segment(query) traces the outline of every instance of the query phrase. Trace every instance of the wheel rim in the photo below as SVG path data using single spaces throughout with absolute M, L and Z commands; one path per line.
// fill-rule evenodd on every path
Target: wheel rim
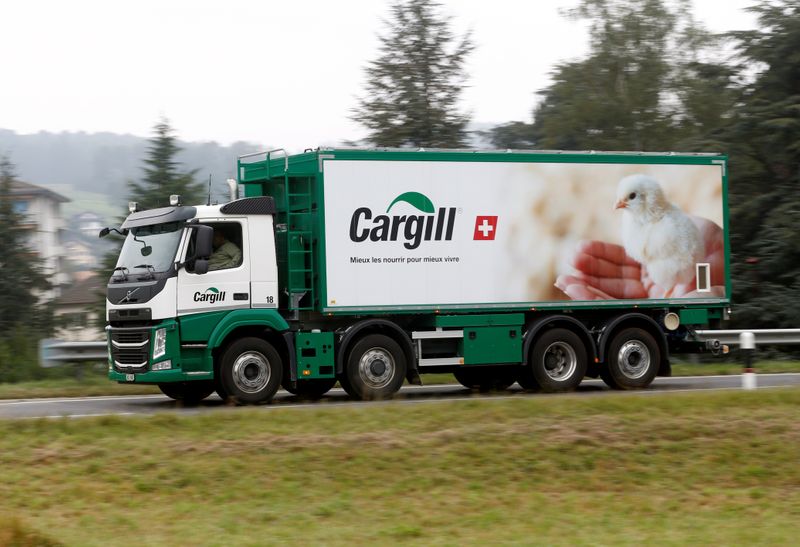
M 249 351 L 238 356 L 233 365 L 232 370 L 232 377 L 235 385 L 241 392 L 253 394 L 261 391 L 268 384 L 271 377 L 270 365 L 268 359 L 261 352 Z
M 382 388 L 388 385 L 394 377 L 396 368 L 395 361 L 391 353 L 382 348 L 376 347 L 365 351 L 359 360 L 358 369 L 359 376 L 364 384 L 372 388 Z
M 638 379 L 644 376 L 650 367 L 651 361 L 650 351 L 644 343 L 638 340 L 631 340 L 624 343 L 620 348 L 618 355 L 618 360 L 620 371 L 623 375 L 630 379 Z
M 549 345 L 545 350 L 542 358 L 545 372 L 549 378 L 555 381 L 563 381 L 569 379 L 574 373 L 577 368 L 577 356 L 573 347 L 566 343 L 558 341 Z

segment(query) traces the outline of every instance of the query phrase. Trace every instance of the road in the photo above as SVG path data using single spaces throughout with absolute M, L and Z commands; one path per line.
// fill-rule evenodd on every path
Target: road
M 225 404 L 215 395 L 197 406 L 186 407 L 161 395 L 146 395 L 13 400 L 0 401 L 0 419 L 24 419 L 41 418 L 143 415 L 168 412 L 188 415 L 201 413 L 230 411 L 236 408 Z M 331 390 L 322 400 L 315 402 L 302 401 L 282 390 L 277 394 L 272 404 L 254 407 L 264 411 L 280 409 L 361 404 L 412 404 L 421 402 L 473 400 L 477 397 L 488 399 L 523 397 L 564 396 L 552 395 L 530 394 L 517 390 L 488 394 L 475 394 L 459 385 L 434 385 L 430 386 L 405 386 L 392 401 L 376 403 L 355 403 L 340 389 Z M 741 376 L 707 376 L 703 377 L 685 377 L 659 378 L 645 391 L 622 392 L 609 390 L 600 380 L 584 380 L 577 392 L 587 396 L 629 396 L 633 394 L 658 395 L 678 392 L 739 389 L 741 385 Z M 775 388 L 793 386 L 800 386 L 800 373 L 766 374 L 758 376 L 758 388 Z

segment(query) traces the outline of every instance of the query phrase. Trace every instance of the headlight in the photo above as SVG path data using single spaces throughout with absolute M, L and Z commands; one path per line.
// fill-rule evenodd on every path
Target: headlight
M 166 349 L 166 329 L 164 328 L 156 329 L 154 341 L 153 359 L 156 359 L 165 355 Z

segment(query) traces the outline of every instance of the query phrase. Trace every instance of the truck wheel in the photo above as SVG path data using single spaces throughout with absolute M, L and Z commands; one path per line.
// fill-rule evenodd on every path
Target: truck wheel
M 615 389 L 640 389 L 649 386 L 657 375 L 660 365 L 660 353 L 657 343 L 651 334 L 640 328 L 629 328 L 621 331 L 615 335 L 608 347 L 606 363 L 601 369 L 601 377 L 606 384 Z
M 254 404 L 270 400 L 275 394 L 281 382 L 282 374 L 282 363 L 279 355 L 272 345 L 260 338 L 249 337 L 237 340 L 228 347 L 223 354 L 220 369 L 222 387 L 225 393 L 240 403 L 247 404 Z
M 455 379 L 465 387 L 483 392 L 507 390 L 516 380 L 516 367 L 499 366 L 481 367 L 477 368 L 467 365 L 459 368 L 454 371 Z
M 181 401 L 187 404 L 196 404 L 206 398 L 215 390 L 212 382 L 200 381 L 194 382 L 188 382 L 166 383 L 158 384 L 159 389 L 168 397 L 178 401 Z
M 319 379 L 299 380 L 295 383 L 295 387 L 291 387 L 291 382 L 285 381 L 282 387 L 290 393 L 304 399 L 319 399 L 335 385 L 336 378 L 326 379 Z
M 587 353 L 585 345 L 578 335 L 568 329 L 554 328 L 543 333 L 534 344 L 527 363 L 520 372 L 518 380 L 523 388 L 530 391 L 559 392 L 574 390 L 580 383 L 585 375 L 587 367 Z
M 371 400 L 388 398 L 398 391 L 402 385 L 406 374 L 406 358 L 399 344 L 390 337 L 379 334 L 368 335 L 356 342 L 349 354 L 345 372 L 346 380 L 342 385 L 350 395 L 360 400 Z

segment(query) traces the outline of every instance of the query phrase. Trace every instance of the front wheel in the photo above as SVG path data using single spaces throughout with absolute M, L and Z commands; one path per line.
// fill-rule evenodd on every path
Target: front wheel
M 609 344 L 605 366 L 601 367 L 601 376 L 604 382 L 612 388 L 625 390 L 645 388 L 650 385 L 657 375 L 660 365 L 660 354 L 658 346 L 653 336 L 645 330 L 637 328 L 627 328 L 616 334 Z
M 275 395 L 281 383 L 283 366 L 280 356 L 271 344 L 261 338 L 247 337 L 233 342 L 223 353 L 220 369 L 221 381 L 221 387 L 227 395 L 234 398 L 237 402 L 247 404 L 255 404 L 268 401 Z
M 192 382 L 186 382 L 166 383 L 158 384 L 159 389 L 169 398 L 189 404 L 197 404 L 211 394 L 214 390 L 213 382 L 201 381 L 196 381 Z
M 380 334 L 370 334 L 356 342 L 349 354 L 346 365 L 345 378 L 342 385 L 348 393 L 355 398 L 363 400 L 383 399 L 390 397 L 400 389 L 405 378 L 407 365 L 405 355 L 397 342 L 388 336 Z
M 540 335 L 532 347 L 527 364 L 522 367 L 518 380 L 523 388 L 530 391 L 559 392 L 574 390 L 579 385 L 586 373 L 588 364 L 586 346 L 578 335 L 570 330 L 559 328 L 553 328 Z

